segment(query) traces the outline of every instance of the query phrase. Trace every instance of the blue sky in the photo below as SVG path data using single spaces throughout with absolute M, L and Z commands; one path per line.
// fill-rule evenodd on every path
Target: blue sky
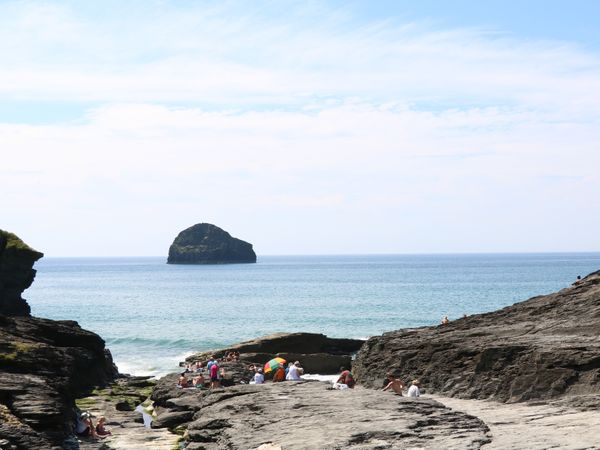
M 49 255 L 163 255 L 177 232 L 194 223 L 208 220 L 255 244 L 258 254 L 377 253 L 557 251 L 599 251 L 597 235 L 600 150 L 600 33 L 596 25 L 600 3 L 589 1 L 260 2 L 24 2 L 0 2 L 0 188 L 4 204 L 0 227 L 14 231 Z

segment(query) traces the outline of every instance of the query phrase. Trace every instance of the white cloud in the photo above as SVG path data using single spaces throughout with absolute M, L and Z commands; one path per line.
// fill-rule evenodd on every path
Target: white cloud
M 190 6 L 183 10 L 153 4 L 135 22 L 128 19 L 125 5 L 122 17 L 95 17 L 70 7 L 33 2 L 0 4 L 0 99 L 94 103 L 77 120 L 43 125 L 0 123 L 0 188 L 5 216 L 2 226 L 31 235 L 33 244 L 56 254 L 163 254 L 178 229 L 199 221 L 212 221 L 254 242 L 261 253 L 289 253 L 544 250 L 588 249 L 600 220 L 592 206 L 600 185 L 596 171 L 600 164 L 600 66 L 598 56 L 566 43 L 525 41 L 480 30 L 433 30 L 422 24 L 366 23 L 355 27 L 351 17 L 313 5 L 319 12 L 297 6 L 285 15 L 268 16 L 240 10 L 240 4 Z

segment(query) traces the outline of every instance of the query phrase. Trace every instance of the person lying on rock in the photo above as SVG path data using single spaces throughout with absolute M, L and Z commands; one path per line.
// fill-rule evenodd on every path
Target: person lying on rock
M 388 384 L 381 390 L 386 391 L 390 389 L 394 391 L 395 393 L 396 394 L 402 396 L 402 393 L 404 386 L 402 381 L 394 376 L 392 373 L 388 373 L 387 376 L 388 380 Z
M 112 434 L 110 431 L 105 428 L 106 418 L 104 417 L 100 417 L 96 426 L 96 433 L 100 436 L 107 436 Z
M 352 374 L 349 370 L 344 367 L 340 368 L 341 373 L 336 383 L 334 383 L 334 388 L 341 389 L 349 388 L 352 389 L 355 385 L 355 381 Z

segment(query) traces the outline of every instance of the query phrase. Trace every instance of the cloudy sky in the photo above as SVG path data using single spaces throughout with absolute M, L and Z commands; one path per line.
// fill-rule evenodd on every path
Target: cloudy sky
M 145 1 L 87 2 L 0 1 L 0 228 L 13 231 L 49 256 L 164 255 L 177 232 L 197 222 L 211 222 L 254 244 L 258 254 L 428 253 L 455 252 L 600 251 L 600 61 L 599 1 L 506 1 L 401 2 L 395 1 L 209 2 Z

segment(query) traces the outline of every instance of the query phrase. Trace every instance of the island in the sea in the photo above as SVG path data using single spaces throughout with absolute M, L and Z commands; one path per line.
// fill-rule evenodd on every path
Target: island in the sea
M 167 264 L 220 264 L 243 263 L 255 263 L 257 259 L 252 244 L 233 237 L 226 231 L 212 224 L 206 223 L 199 223 L 180 232 L 170 247 Z

